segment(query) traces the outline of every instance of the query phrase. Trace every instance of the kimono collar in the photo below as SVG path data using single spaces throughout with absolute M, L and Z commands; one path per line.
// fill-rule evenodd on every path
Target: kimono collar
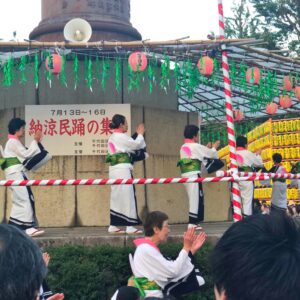
M 236 150 L 246 150 L 246 148 L 242 147 L 237 147 Z
M 19 140 L 19 139 L 16 135 L 8 134 L 8 139 L 14 139 Z
M 133 242 L 135 245 L 137 247 L 143 244 L 147 244 L 155 249 L 160 252 L 159 248 L 149 239 L 147 238 L 137 238 L 139 239 L 135 239 Z
M 121 128 L 117 128 L 112 131 L 115 133 L 123 133 L 123 130 Z
M 185 140 L 184 138 L 184 143 L 194 143 L 196 142 L 192 139 L 190 139 L 186 138 Z

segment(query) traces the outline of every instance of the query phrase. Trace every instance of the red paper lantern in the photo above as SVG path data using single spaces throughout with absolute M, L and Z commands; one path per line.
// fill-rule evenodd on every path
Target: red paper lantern
M 287 91 L 291 91 L 293 87 L 293 77 L 289 75 L 290 76 L 285 76 L 283 80 L 283 88 Z
M 256 67 L 251 67 L 253 68 L 248 68 L 246 72 L 246 79 L 248 83 L 254 84 L 258 84 L 260 80 L 260 69 Z
M 52 54 L 52 55 L 47 57 L 45 62 L 45 66 L 48 71 L 54 74 L 57 74 L 61 72 L 62 68 L 62 57 L 60 55 L 56 54 Z
M 279 102 L 281 107 L 283 108 L 287 108 L 291 107 L 292 103 L 292 101 L 291 97 L 287 96 L 289 95 L 283 95 L 285 96 L 280 96 L 280 98 Z
M 197 66 L 200 73 L 205 76 L 210 76 L 213 72 L 214 67 L 214 63 L 213 59 L 208 56 L 202 56 L 198 61 Z
M 272 103 L 267 104 L 266 108 L 266 112 L 269 114 L 274 114 L 276 113 L 278 109 L 278 105 L 276 103 L 272 102 Z
M 136 72 L 140 71 L 140 72 L 145 70 L 147 66 L 147 58 L 145 54 L 146 53 L 140 52 L 135 52 L 131 54 L 130 55 L 128 59 L 129 64 L 132 70 Z
M 295 96 L 299 101 L 300 99 L 300 86 L 297 86 L 297 88 L 296 86 L 294 90 Z
M 236 109 L 235 111 L 234 109 L 234 120 L 236 121 L 240 121 L 244 119 L 244 114 L 240 109 Z

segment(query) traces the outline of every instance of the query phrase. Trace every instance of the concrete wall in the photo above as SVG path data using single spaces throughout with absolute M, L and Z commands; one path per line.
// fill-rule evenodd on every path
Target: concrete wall
M 0 99 L 5 101 L 0 101 L 0 144 L 5 145 L 8 121 L 13 117 L 19 117 L 24 118 L 24 104 L 71 104 L 118 103 L 132 103 L 132 133 L 138 123 L 145 122 L 146 132 L 147 152 L 151 155 L 147 161 L 135 163 L 134 177 L 179 177 L 180 173 L 176 165 L 179 158 L 179 151 L 183 138 L 183 129 L 186 124 L 197 124 L 197 114 L 177 111 L 177 97 L 174 92 L 174 83 L 170 82 L 170 89 L 167 93 L 158 88 L 154 88 L 153 93 L 149 94 L 148 86 L 143 82 L 140 91 L 129 93 L 127 89 L 127 75 L 123 76 L 122 82 L 123 90 L 119 93 L 115 92 L 115 81 L 107 81 L 105 93 L 100 86 L 100 82 L 94 80 L 92 93 L 82 81 L 75 92 L 73 87 L 72 76 L 68 76 L 68 88 L 62 86 L 55 76 L 52 80 L 52 89 L 42 74 L 40 74 L 40 85 L 37 91 L 31 82 L 24 86 L 15 84 L 12 88 L 0 89 Z M 40 226 L 51 227 L 78 226 L 104 226 L 109 224 L 109 206 L 110 186 L 78 186 L 76 187 L 32 187 L 36 200 L 36 208 Z M 188 202 L 184 186 L 179 184 L 167 185 L 142 185 L 136 186 L 139 212 L 146 205 L 152 210 L 163 210 L 168 214 L 172 223 L 182 223 L 188 221 Z M 76 157 L 69 156 L 65 157 L 56 157 L 37 172 L 30 175 L 31 178 L 41 179 L 106 178 L 108 177 L 108 165 L 104 162 L 106 158 L 97 156 L 88 156 Z M 205 221 L 228 220 L 229 196 L 228 189 L 226 183 L 213 183 L 204 185 L 205 197 Z M 8 188 L 0 187 L 0 221 L 8 218 L 11 205 L 11 194 Z M 67 75 L 72 71 L 72 64 L 67 64 Z M 84 74 L 83 65 L 80 64 L 80 74 Z M 2 171 L 0 177 L 5 178 Z

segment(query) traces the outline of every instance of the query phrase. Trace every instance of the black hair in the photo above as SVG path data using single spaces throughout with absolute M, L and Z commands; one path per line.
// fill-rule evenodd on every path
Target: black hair
M 0 300 L 34 300 L 38 292 L 43 280 L 46 276 L 46 267 L 40 250 L 36 243 L 19 229 L 13 226 L 5 224 L 0 224 Z
M 23 120 L 19 118 L 14 118 L 12 119 L 11 119 L 8 125 L 8 130 L 9 134 L 14 134 L 21 128 L 26 125 L 26 122 Z
M 124 286 L 118 289 L 118 293 L 116 299 L 117 300 L 140 300 L 139 293 L 138 289 L 132 286 Z
M 281 299 L 298 300 L 300 293 L 300 227 L 293 219 L 287 216 L 279 214 L 269 215 L 257 215 L 251 216 L 233 224 L 224 234 L 217 244 L 212 254 L 212 270 L 215 286 L 219 293 L 224 292 L 228 300 L 251 300 L 255 299 L 266 300 L 277 300 Z
M 272 157 L 274 163 L 281 163 L 282 159 L 282 158 L 281 154 L 278 153 L 274 153 Z
M 116 129 L 120 127 L 121 125 L 125 124 L 126 119 L 125 116 L 119 114 L 115 114 L 112 119 L 111 123 L 109 124 L 109 128 L 112 129 Z
M 238 136 L 236 140 L 236 146 L 239 147 L 243 147 L 245 148 L 248 143 L 247 137 L 243 136 Z
M 148 213 L 145 219 L 143 226 L 144 226 L 145 236 L 146 236 L 150 237 L 154 235 L 154 228 L 156 227 L 160 229 L 162 229 L 162 228 L 164 221 L 168 220 L 168 216 L 164 213 L 160 211 L 154 211 L 149 213 Z
M 186 125 L 184 131 L 184 138 L 191 139 L 198 135 L 199 129 L 199 127 L 195 125 Z

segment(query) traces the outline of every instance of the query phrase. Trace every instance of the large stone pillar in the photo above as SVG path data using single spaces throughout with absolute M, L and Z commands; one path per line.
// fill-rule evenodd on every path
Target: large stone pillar
M 73 18 L 82 18 L 89 22 L 93 31 L 92 37 L 90 41 L 113 40 L 127 41 L 134 40 L 140 40 L 142 35 L 134 28 L 132 26 L 130 22 L 130 0 L 41 0 L 42 6 L 42 20 L 39 24 L 30 34 L 30 39 L 42 41 L 64 41 L 63 30 L 66 23 Z

